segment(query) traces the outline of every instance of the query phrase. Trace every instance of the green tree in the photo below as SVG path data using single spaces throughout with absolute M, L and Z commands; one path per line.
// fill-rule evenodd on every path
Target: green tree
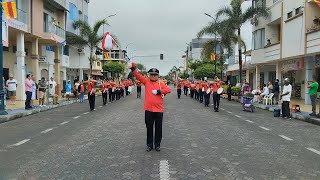
M 215 74 L 214 76 L 214 65 L 212 64 L 203 64 L 194 71 L 193 74 L 196 79 L 204 79 L 204 77 L 210 78 L 214 78 Z
M 116 77 L 119 81 L 119 75 L 123 73 L 124 73 L 124 71 L 125 65 L 117 62 L 110 62 L 106 63 L 103 67 L 103 70 L 106 72 L 110 72 L 113 79 L 114 79 L 115 75 Z
M 78 45 L 84 47 L 84 46 L 88 46 L 90 50 L 89 59 L 88 57 L 90 64 L 90 75 L 92 72 L 92 64 L 95 59 L 94 57 L 94 53 L 96 49 L 99 45 L 102 39 L 103 39 L 103 35 L 99 35 L 99 29 L 104 25 L 109 25 L 106 19 L 101 19 L 103 20 L 98 20 L 92 27 L 86 22 L 80 20 L 73 23 L 73 27 L 77 30 L 78 28 L 80 33 L 79 36 L 75 35 L 68 35 L 67 38 L 67 44 L 74 45 Z M 113 37 L 117 42 L 119 44 L 114 35 Z
M 187 71 L 184 71 L 179 73 L 179 77 L 182 79 L 186 79 L 189 78 L 189 73 L 188 75 Z
M 245 48 L 245 45 L 241 38 L 241 26 L 250 20 L 255 16 L 257 17 L 262 17 L 266 18 L 270 16 L 266 8 L 262 6 L 260 7 L 251 7 L 247 9 L 247 10 L 243 12 L 241 6 L 241 0 L 231 0 L 230 6 L 222 8 L 217 12 L 216 16 L 218 20 L 209 24 L 209 25 L 205 27 L 198 33 L 198 37 L 207 34 L 211 35 L 215 35 L 219 34 L 221 39 L 221 40 L 230 53 L 231 47 L 233 43 L 238 44 L 239 56 L 239 72 L 240 80 L 242 77 L 242 48 Z M 223 17 L 223 19 L 219 20 L 220 17 Z

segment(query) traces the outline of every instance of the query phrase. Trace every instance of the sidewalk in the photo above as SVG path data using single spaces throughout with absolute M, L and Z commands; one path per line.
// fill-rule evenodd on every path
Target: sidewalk
M 35 108 L 31 110 L 25 110 L 25 101 L 16 101 L 16 103 L 15 105 L 11 105 L 11 101 L 10 100 L 6 100 L 6 104 L 8 115 L 0 115 L 0 123 L 2 123 L 13 120 L 19 118 L 42 112 L 45 111 L 55 108 L 64 106 L 69 105 L 74 103 L 79 102 L 79 100 L 75 98 L 70 98 L 70 101 L 66 101 L 66 98 L 64 98 L 60 97 L 58 102 L 60 103 L 58 105 L 48 104 L 46 100 L 45 105 L 47 106 L 43 107 L 40 107 L 39 104 L 38 100 L 35 100 L 34 102 L 34 106 Z M 87 99 L 87 95 L 86 94 L 84 99 Z
M 292 104 L 296 104 L 300 105 L 301 111 L 302 112 L 295 113 L 291 113 L 292 117 L 293 118 L 310 123 L 318 125 L 320 125 L 320 118 L 312 117 L 308 115 L 311 113 L 311 105 L 304 105 L 304 101 L 302 100 L 293 99 L 290 103 L 290 109 Z M 276 109 L 281 109 L 281 104 L 279 105 L 269 105 L 254 103 L 255 107 L 261 109 L 267 110 L 271 112 L 275 111 L 273 110 Z M 235 98 L 232 98 L 233 101 L 240 102 L 240 100 Z M 224 97 L 223 95 L 222 98 L 226 99 L 225 95 Z

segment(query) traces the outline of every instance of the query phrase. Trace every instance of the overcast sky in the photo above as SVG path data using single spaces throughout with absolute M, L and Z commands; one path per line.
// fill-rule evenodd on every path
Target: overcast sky
M 89 6 L 89 18 L 90 22 L 94 22 L 98 19 L 100 19 L 116 13 L 116 16 L 109 18 L 110 27 L 105 27 L 105 29 L 116 35 L 120 41 L 123 50 L 129 43 L 133 43 L 128 48 L 129 56 L 135 56 L 156 55 L 156 57 L 148 58 L 134 58 L 132 61 L 146 65 L 148 69 L 154 67 L 159 69 L 161 75 L 165 75 L 174 66 L 183 66 L 183 61 L 181 57 L 187 48 L 186 44 L 196 37 L 197 32 L 211 20 L 211 19 L 203 14 L 208 13 L 214 15 L 218 9 L 229 4 L 229 0 L 91 0 Z M 164 53 L 164 60 L 160 61 L 159 54 Z

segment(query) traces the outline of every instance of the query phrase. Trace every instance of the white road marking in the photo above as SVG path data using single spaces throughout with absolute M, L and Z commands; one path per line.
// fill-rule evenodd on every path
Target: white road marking
M 53 130 L 53 128 L 48 128 L 50 129 L 47 129 L 41 132 L 41 134 L 44 134 L 49 132 Z
M 254 123 L 254 122 L 249 120 L 245 120 L 245 121 L 250 123 Z
M 61 123 L 59 124 L 62 125 L 69 123 L 69 121 L 66 121 Z
M 82 116 L 78 116 L 74 117 L 74 119 L 77 119 L 81 117 Z
M 266 130 L 266 131 L 270 131 L 271 130 L 265 127 L 259 126 L 260 128 Z
M 17 143 L 12 145 L 13 146 L 19 146 L 29 141 L 30 141 L 30 139 L 26 139 L 24 140 L 23 140 Z
M 224 111 L 226 109 L 223 108 L 219 108 Z
M 232 112 L 228 111 L 226 111 L 227 113 L 232 114 Z
M 235 115 L 236 117 L 241 118 L 241 116 L 237 115 Z
M 291 141 L 292 141 L 294 140 L 290 138 L 283 135 L 278 135 L 281 137 L 286 140 Z
M 309 150 L 319 155 L 320 155 L 320 151 L 317 150 L 312 148 L 306 148 Z
M 169 165 L 168 160 L 161 160 L 159 166 L 160 180 L 170 180 Z
M 89 113 L 90 112 L 84 112 L 86 113 L 82 113 L 85 115 Z

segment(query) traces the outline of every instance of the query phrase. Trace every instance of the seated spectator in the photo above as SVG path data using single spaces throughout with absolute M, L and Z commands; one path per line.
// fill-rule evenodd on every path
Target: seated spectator
M 248 82 L 246 82 L 243 87 L 242 90 L 242 95 L 246 95 L 246 94 L 251 92 L 251 89 Z
M 262 101 L 264 97 L 264 96 L 269 95 L 269 90 L 267 86 L 266 85 L 265 83 L 263 86 L 263 91 L 260 95 L 259 102 L 263 102 Z

